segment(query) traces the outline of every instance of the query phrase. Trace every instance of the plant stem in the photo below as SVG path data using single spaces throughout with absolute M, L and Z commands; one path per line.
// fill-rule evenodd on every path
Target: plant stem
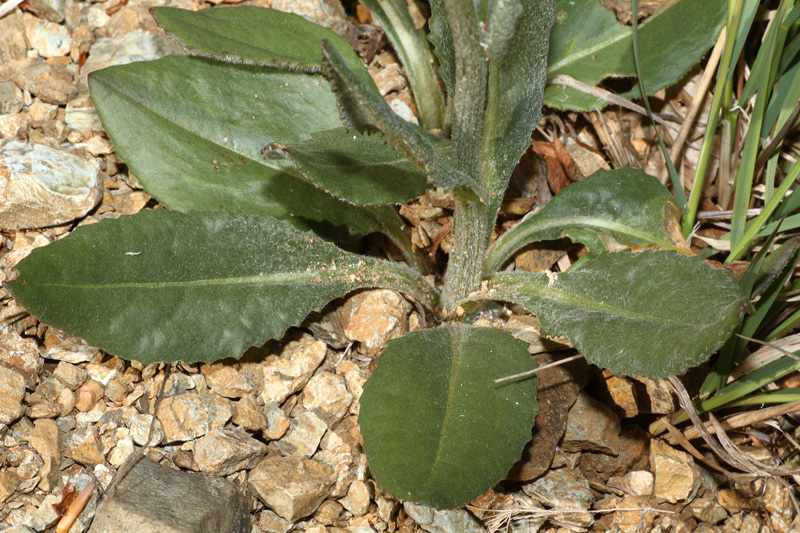
M 446 310 L 452 312 L 459 300 L 467 297 L 470 293 L 479 289 L 482 276 L 482 268 L 485 255 L 491 236 L 493 223 L 488 223 L 488 206 L 473 194 L 465 193 L 457 193 L 453 225 L 453 234 L 455 241 L 449 254 L 448 267 L 445 274 L 442 304 Z

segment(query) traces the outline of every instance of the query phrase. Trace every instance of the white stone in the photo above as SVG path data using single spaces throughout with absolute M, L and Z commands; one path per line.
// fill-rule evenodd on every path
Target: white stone
M 102 198 L 102 176 L 98 163 L 93 159 L 83 159 L 65 151 L 53 149 L 45 145 L 12 141 L 0 149 L 0 227 L 7 229 L 25 229 L 57 225 L 79 218 L 92 209 Z
M 41 56 L 46 58 L 59 57 L 69 54 L 72 44 L 72 40 L 69 32 L 65 26 L 41 19 L 27 13 L 23 16 L 26 28 L 26 36 L 30 44 L 36 51 Z

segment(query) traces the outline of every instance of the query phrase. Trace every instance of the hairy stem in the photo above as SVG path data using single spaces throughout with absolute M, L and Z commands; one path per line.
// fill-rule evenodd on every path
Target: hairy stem
M 489 224 L 488 205 L 472 194 L 456 195 L 456 205 L 453 222 L 453 234 L 455 242 L 450 249 L 448 267 L 445 274 L 442 304 L 447 312 L 453 312 L 458 302 L 467 297 L 470 293 L 479 289 L 482 276 L 482 266 L 491 236 L 493 221 Z

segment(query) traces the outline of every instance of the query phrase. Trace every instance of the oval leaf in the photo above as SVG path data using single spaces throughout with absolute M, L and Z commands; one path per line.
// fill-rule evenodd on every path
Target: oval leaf
M 207 361 L 240 356 L 246 348 L 282 336 L 288 327 L 298 324 L 310 312 L 358 287 L 382 286 L 409 292 L 427 305 L 433 305 L 434 292 L 413 271 L 395 264 L 347 253 L 314 235 L 296 230 L 285 222 L 257 216 L 224 212 L 194 212 L 187 214 L 159 209 L 83 227 L 63 239 L 35 251 L 18 265 L 18 278 L 9 284 L 13 295 L 31 313 L 44 322 L 84 338 L 89 343 L 117 355 L 147 363 L 155 361 Z
M 388 143 L 382 134 L 368 135 L 348 132 L 343 128 L 310 134 L 312 139 L 287 145 L 275 144 L 268 146 L 267 157 L 288 158 L 293 161 L 298 171 L 311 181 L 335 196 L 357 204 L 380 204 L 403 203 L 424 193 L 427 187 L 427 180 L 425 174 Z
M 262 149 L 272 142 L 291 143 L 308 139 L 311 132 L 333 129 L 341 126 L 335 100 L 327 83 L 321 78 L 297 73 L 281 72 L 243 65 L 235 65 L 194 57 L 168 57 L 157 61 L 132 63 L 95 72 L 89 77 L 92 100 L 115 149 L 150 194 L 169 207 L 178 210 L 213 210 L 223 206 L 228 209 L 286 219 L 302 229 L 312 229 L 327 238 L 345 240 L 363 236 L 376 230 L 378 226 L 370 213 L 360 208 L 345 204 L 309 183 L 288 162 L 263 159 Z M 397 217 L 388 209 L 384 215 Z
M 607 77 L 636 76 L 632 44 L 632 28 L 618 23 L 613 13 L 596 0 L 557 0 L 556 22 L 551 33 L 548 63 L 548 77 L 564 74 L 594 86 Z M 639 27 L 638 33 L 642 74 L 650 95 L 678 81 L 691 67 L 695 65 L 715 42 L 725 21 L 728 2 L 724 0 L 680 0 L 650 18 Z M 608 102 L 560 85 L 551 85 L 545 90 L 544 99 L 547 105 L 560 109 L 590 110 L 603 108 Z M 627 98 L 639 98 L 639 87 L 622 95 Z
M 699 257 L 682 255 L 667 251 L 646 251 L 636 254 L 625 252 L 602 254 L 577 270 L 555 275 L 514 273 L 493 275 L 482 297 L 519 303 L 536 313 L 544 330 L 555 336 L 566 336 L 593 363 L 618 375 L 637 375 L 665 378 L 670 375 L 683 373 L 687 368 L 701 363 L 729 337 L 738 323 L 744 298 L 741 291 L 726 270 L 713 269 Z
M 574 242 L 584 243 L 592 252 L 617 251 L 621 246 L 654 247 L 686 252 L 691 251 L 681 235 L 680 224 L 681 210 L 671 194 L 658 180 L 639 169 L 626 167 L 612 171 L 600 170 L 584 180 L 566 187 L 538 213 L 525 219 L 498 239 L 488 253 L 484 271 L 488 274 L 496 270 L 520 248 L 532 242 L 570 237 Z
M 315 24 L 296 14 L 255 6 L 238 6 L 234 8 L 214 8 L 192 11 L 170 7 L 152 7 L 151 12 L 159 26 L 172 35 L 190 51 L 231 62 L 244 62 L 263 65 L 283 65 L 305 67 L 312 71 L 323 72 L 322 61 L 321 41 L 326 38 L 365 82 L 375 84 L 350 45 L 330 29 Z
M 500 330 L 452 324 L 432 329 L 416 331 L 390 342 L 376 361 L 377 368 L 364 385 L 359 418 L 365 452 L 373 475 L 382 489 L 401 499 L 418 501 L 441 509 L 462 506 L 483 493 L 505 477 L 531 436 L 531 427 L 538 408 L 536 401 L 536 378 L 497 383 L 492 380 L 532 369 L 536 366 L 527 351 L 527 344 Z

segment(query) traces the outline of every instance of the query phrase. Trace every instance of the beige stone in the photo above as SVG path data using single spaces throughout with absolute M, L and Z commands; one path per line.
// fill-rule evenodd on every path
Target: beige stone
M 327 352 L 327 347 L 324 342 L 316 340 L 312 337 L 304 334 L 299 340 L 290 342 L 279 355 L 269 356 L 262 367 L 263 375 L 263 381 L 260 397 L 265 405 L 270 402 L 282 403 L 288 396 L 300 390 L 308 381 L 316 369 L 323 361 Z
M 213 476 L 226 476 L 245 469 L 251 469 L 256 465 L 266 452 L 266 445 L 254 439 L 240 429 L 215 428 L 206 435 L 193 442 L 194 461 L 201 471 Z
M 85 412 L 91 411 L 104 394 L 104 389 L 102 385 L 96 381 L 89 379 L 75 391 L 75 407 L 78 411 Z
M 655 439 L 651 441 L 650 462 L 655 477 L 654 494 L 657 501 L 675 503 L 686 499 L 691 492 L 697 475 L 691 457 L 687 454 L 671 447 L 660 440 Z
M 343 377 L 327 372 L 321 372 L 311 378 L 303 389 L 302 402 L 303 407 L 308 410 L 316 410 L 329 426 L 335 426 L 347 413 L 354 396 L 348 391 Z
M 328 491 L 335 478 L 333 469 L 329 466 L 310 459 L 294 456 L 287 457 L 266 457 L 251 472 L 248 479 L 248 489 L 265 504 L 283 518 L 293 523 L 306 516 L 312 515 L 328 495 Z
M 348 299 L 338 312 L 346 334 L 349 339 L 360 342 L 369 350 L 376 353 L 381 350 L 389 340 L 400 337 L 408 331 L 408 304 L 402 296 L 395 291 L 380 289 L 378 290 L 364 291 L 356 294 Z
M 230 401 L 213 394 L 201 394 L 191 391 L 163 400 L 159 407 L 157 417 L 163 428 L 167 442 L 191 440 L 206 434 L 213 429 L 223 425 L 232 417 L 232 407 Z
M 39 488 L 45 492 L 49 492 L 55 487 L 58 482 L 59 476 L 59 469 L 62 459 L 62 441 L 59 428 L 55 421 L 48 419 L 39 419 L 34 422 L 34 428 L 27 440 L 42 458 L 44 465 L 40 474 L 41 478 L 39 484 Z
M 9 424 L 21 416 L 25 411 L 25 407 L 22 402 L 25 392 L 25 382 L 23 376 L 17 372 L 0 365 L 0 423 Z

